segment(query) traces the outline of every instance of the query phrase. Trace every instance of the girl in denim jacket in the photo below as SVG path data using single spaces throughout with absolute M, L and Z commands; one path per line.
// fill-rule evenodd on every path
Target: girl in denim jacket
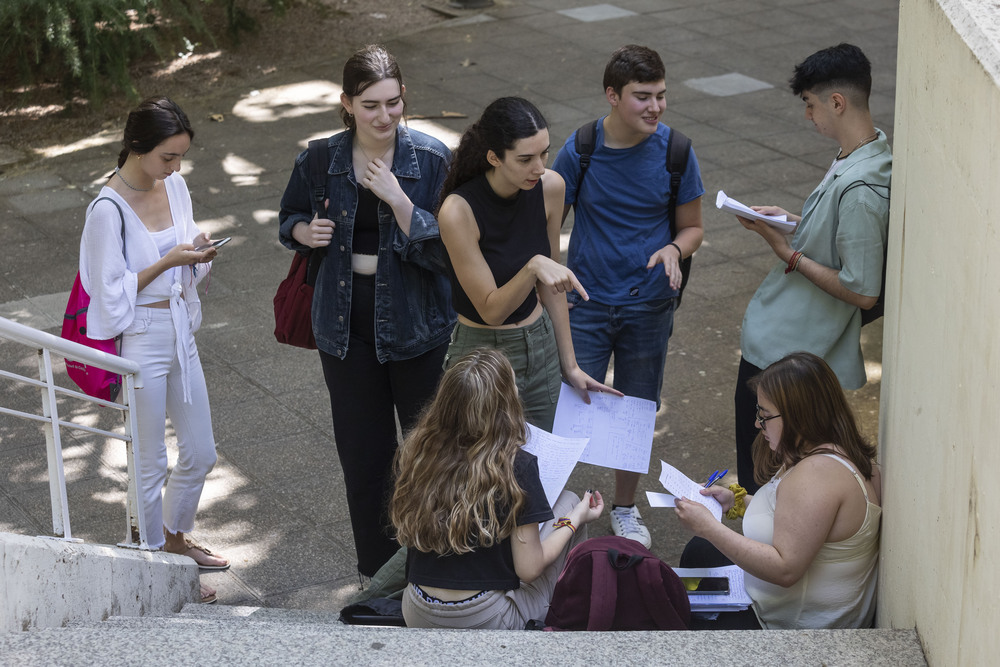
M 348 129 L 329 138 L 325 211 L 313 214 L 307 153 L 300 154 L 281 202 L 279 239 L 288 249 L 304 252 L 316 247 L 325 253 L 316 281 L 312 311 L 314 333 L 331 401 L 335 440 L 343 472 L 360 573 L 370 578 L 399 548 L 387 530 L 386 500 L 391 491 L 391 464 L 397 445 L 396 416 L 405 434 L 435 390 L 454 320 L 437 223 L 432 211 L 449 165 L 450 152 L 439 140 L 399 125 L 405 109 L 405 87 L 396 60 L 382 46 L 369 46 L 355 53 L 344 66 L 341 116 Z

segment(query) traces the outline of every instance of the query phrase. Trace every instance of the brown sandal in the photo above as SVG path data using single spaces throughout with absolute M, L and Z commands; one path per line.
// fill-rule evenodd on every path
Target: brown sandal
M 215 554 L 207 548 L 200 545 L 188 539 L 185 539 L 186 550 L 182 552 L 173 552 L 190 558 L 196 562 L 201 570 L 222 571 L 229 569 L 230 565 L 230 561 Z M 192 551 L 199 551 L 208 556 L 214 556 L 225 561 L 223 565 L 201 564 L 190 552 Z
M 211 604 L 215 603 L 218 599 L 216 592 L 206 593 L 206 588 L 203 584 L 201 587 L 201 603 L 206 604 Z

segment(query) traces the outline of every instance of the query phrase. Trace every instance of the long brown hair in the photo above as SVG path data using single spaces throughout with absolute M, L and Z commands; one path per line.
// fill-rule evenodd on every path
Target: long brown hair
M 764 484 L 783 466 L 791 467 L 807 456 L 825 453 L 837 453 L 829 445 L 836 445 L 866 479 L 871 479 L 876 450 L 860 433 L 856 420 L 835 374 L 821 357 L 806 352 L 795 352 L 772 364 L 749 381 L 750 390 L 761 392 L 773 403 L 782 419 L 782 433 L 774 452 L 760 433 L 753 446 L 754 474 L 757 483 Z
M 436 396 L 397 452 L 395 461 L 396 483 L 390 506 L 390 516 L 400 544 L 423 552 L 463 554 L 479 547 L 488 547 L 512 535 L 516 529 L 516 516 L 525 503 L 525 494 L 514 476 L 514 459 L 519 448 L 526 442 L 526 427 L 511 365 L 504 354 L 498 350 L 482 348 L 469 352 L 444 373 Z

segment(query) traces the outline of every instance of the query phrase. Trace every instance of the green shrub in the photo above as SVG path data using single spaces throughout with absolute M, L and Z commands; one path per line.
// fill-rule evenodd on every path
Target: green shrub
M 212 0 L 1 0 L 0 5 L 0 83 L 30 86 L 57 83 L 68 97 L 78 93 L 95 102 L 117 89 L 134 98 L 137 94 L 129 76 L 129 66 L 138 59 L 163 57 L 175 53 L 180 45 L 204 39 L 213 43 L 215 39 L 201 13 Z M 238 37 L 240 31 L 255 29 L 256 23 L 249 12 L 240 5 L 249 2 L 265 2 L 278 13 L 284 9 L 284 0 L 220 0 L 227 19 L 227 33 L 231 38 Z

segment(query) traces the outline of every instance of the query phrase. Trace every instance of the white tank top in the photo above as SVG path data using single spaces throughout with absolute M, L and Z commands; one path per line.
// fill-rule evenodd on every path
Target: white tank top
M 754 602 L 753 607 L 762 627 L 770 629 L 821 629 L 870 627 L 874 616 L 880 529 L 881 508 L 870 501 L 864 480 L 849 462 L 837 455 L 823 454 L 840 462 L 852 472 L 864 495 L 867 505 L 864 521 L 856 533 L 845 540 L 823 544 L 810 566 L 799 581 L 787 588 L 761 580 L 746 572 L 745 581 L 747 591 Z M 777 487 L 781 480 L 776 476 L 755 494 L 744 516 L 743 531 L 745 536 L 768 545 L 773 543 L 774 515 Z

